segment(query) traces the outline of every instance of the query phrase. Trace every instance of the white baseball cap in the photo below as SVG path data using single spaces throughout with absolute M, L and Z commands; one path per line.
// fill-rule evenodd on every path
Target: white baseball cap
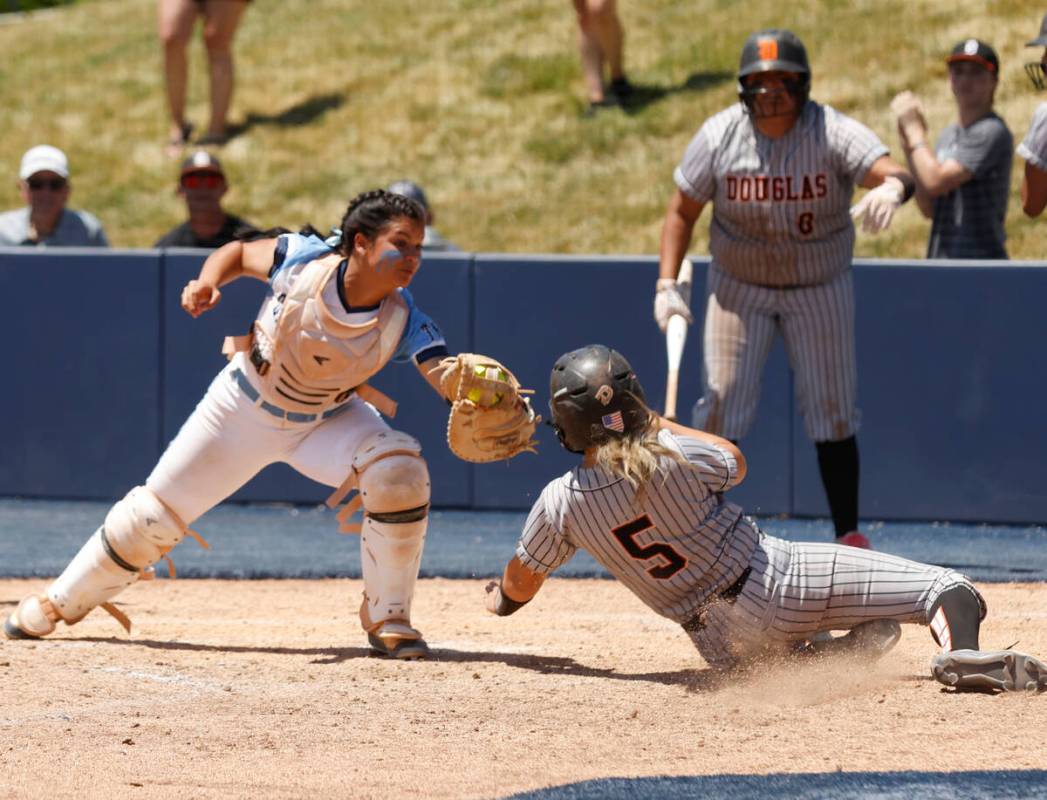
M 49 145 L 39 145 L 27 150 L 22 159 L 19 174 L 20 179 L 24 180 L 41 171 L 49 171 L 57 174 L 64 178 L 69 179 L 69 171 L 68 160 L 65 154 L 57 148 Z

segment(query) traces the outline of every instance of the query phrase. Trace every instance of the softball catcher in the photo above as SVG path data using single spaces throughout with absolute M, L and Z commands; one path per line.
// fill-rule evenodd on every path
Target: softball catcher
M 953 570 L 837 544 L 793 543 L 766 535 L 722 494 L 743 481 L 747 465 L 739 449 L 728 440 L 663 420 L 647 407 L 641 384 L 624 357 L 602 345 L 592 345 L 565 354 L 554 365 L 550 381 L 551 422 L 564 448 L 582 456 L 582 464 L 547 485 L 531 510 L 515 552 L 500 581 L 487 584 L 486 610 L 501 616 L 514 613 L 533 598 L 547 576 L 583 548 L 655 612 L 680 624 L 711 667 L 726 669 L 800 651 L 857 651 L 876 657 L 888 651 L 900 637 L 900 623 L 927 624 L 942 651 L 931 660 L 932 676 L 948 686 L 1005 690 L 1047 689 L 1047 664 L 1012 650 L 988 652 L 979 650 L 979 626 L 986 613 L 984 599 L 968 579 Z M 834 629 L 850 631 L 833 639 L 823 636 Z
M 829 107 L 810 100 L 811 71 L 802 41 L 788 30 L 764 30 L 750 36 L 743 46 L 738 75 L 739 103 L 709 118 L 694 136 L 673 176 L 676 184 L 663 224 L 654 314 L 663 332 L 674 313 L 692 322 L 690 311 L 675 282 L 697 221 L 706 204 L 713 203 L 703 351 L 705 392 L 693 410 L 693 426 L 738 441 L 750 430 L 756 411 L 763 367 L 776 334 L 782 335 L 794 375 L 797 400 L 809 436 L 816 444 L 819 465 L 837 536 L 844 543 L 868 548 L 868 541 L 858 530 L 858 468 L 854 304 L 851 264 L 856 231 L 851 216 L 872 234 L 888 227 L 898 207 L 912 196 L 915 186 L 908 172 L 888 157 L 886 148 L 869 128 Z M 850 209 L 855 184 L 871 190 Z
M 100 527 L 46 592 L 26 597 L 4 623 L 8 638 L 38 638 L 52 633 L 59 621 L 71 626 L 100 605 L 130 630 L 130 620 L 110 602 L 126 587 L 153 574 L 153 565 L 190 533 L 189 524 L 238 489 L 266 465 L 283 460 L 308 477 L 336 489 L 327 502 L 333 508 L 357 493 L 337 514 L 341 532 L 360 534 L 364 595 L 359 618 L 374 652 L 398 658 L 424 658 L 429 652 L 420 632 L 411 625 L 411 607 L 427 525 L 430 496 L 429 473 L 418 441 L 386 424 L 379 412 L 392 417 L 396 404 L 365 383 L 390 361 L 412 362 L 434 389 L 452 405 L 447 438 L 457 456 L 479 462 L 508 458 L 531 447 L 537 419 L 511 373 L 495 360 L 471 353 L 450 357 L 442 333 L 405 290 L 419 267 L 425 213 L 413 200 L 376 189 L 353 199 L 343 219 L 341 245 L 334 251 L 317 237 L 293 234 L 246 243 L 234 242 L 214 252 L 181 293 L 182 308 L 195 318 L 220 302 L 220 287 L 244 275 L 269 282 L 269 290 L 249 335 L 226 340 L 229 361 L 146 480 L 113 506 Z M 348 521 L 361 508 L 362 522 Z

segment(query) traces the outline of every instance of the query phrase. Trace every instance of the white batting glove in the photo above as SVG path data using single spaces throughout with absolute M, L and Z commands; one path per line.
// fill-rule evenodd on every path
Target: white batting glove
M 896 210 L 900 205 L 904 196 L 904 187 L 901 181 L 893 176 L 886 177 L 882 184 L 867 192 L 863 198 L 850 209 L 851 216 L 856 222 L 861 221 L 863 231 L 875 234 L 888 228 Z
M 687 303 L 683 297 L 675 280 L 668 278 L 660 278 L 656 284 L 656 293 L 654 303 L 654 316 L 660 330 L 664 333 L 667 329 L 669 319 L 674 315 L 679 315 L 685 318 L 689 325 L 693 323 L 693 317 Z

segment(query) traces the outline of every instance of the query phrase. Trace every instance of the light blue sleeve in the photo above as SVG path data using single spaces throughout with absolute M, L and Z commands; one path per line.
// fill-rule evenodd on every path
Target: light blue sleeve
M 434 357 L 442 357 L 448 354 L 445 338 L 436 323 L 416 306 L 410 293 L 406 290 L 401 290 L 402 296 L 409 308 L 409 317 L 398 347 L 391 360 L 402 363 L 411 361 L 420 364 Z
M 305 236 L 298 234 L 283 234 L 278 237 L 274 252 L 274 261 L 269 273 L 269 281 L 271 285 L 273 279 L 280 271 L 293 265 L 311 261 L 329 254 L 332 250 L 323 240 L 315 236 Z

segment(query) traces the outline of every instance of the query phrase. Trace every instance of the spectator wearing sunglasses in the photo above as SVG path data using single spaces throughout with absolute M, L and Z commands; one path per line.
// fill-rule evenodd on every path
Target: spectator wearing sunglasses
M 1047 205 L 1047 100 L 1037 106 L 1029 129 L 1017 152 L 1025 161 L 1021 190 L 1022 207 L 1027 216 L 1035 217 L 1042 213 Z M 1027 43 L 1028 47 L 1044 48 L 1040 61 L 1026 62 L 1025 69 L 1036 90 L 1041 91 L 1045 88 L 1047 72 L 1047 15 L 1044 15 L 1039 36 Z
M 177 194 L 185 200 L 189 216 L 188 220 L 172 229 L 155 243 L 154 247 L 185 247 L 213 249 L 254 232 L 255 227 L 235 215 L 229 214 L 221 207 L 221 199 L 229 189 L 219 160 L 206 151 L 200 150 L 185 159 L 181 164 Z
M 18 185 L 25 207 L 0 214 L 0 246 L 72 247 L 108 247 L 109 243 L 99 220 L 89 212 L 73 210 L 66 207 L 71 191 L 70 174 L 67 156 L 60 150 L 50 145 L 38 145 L 27 151 L 21 161 Z

